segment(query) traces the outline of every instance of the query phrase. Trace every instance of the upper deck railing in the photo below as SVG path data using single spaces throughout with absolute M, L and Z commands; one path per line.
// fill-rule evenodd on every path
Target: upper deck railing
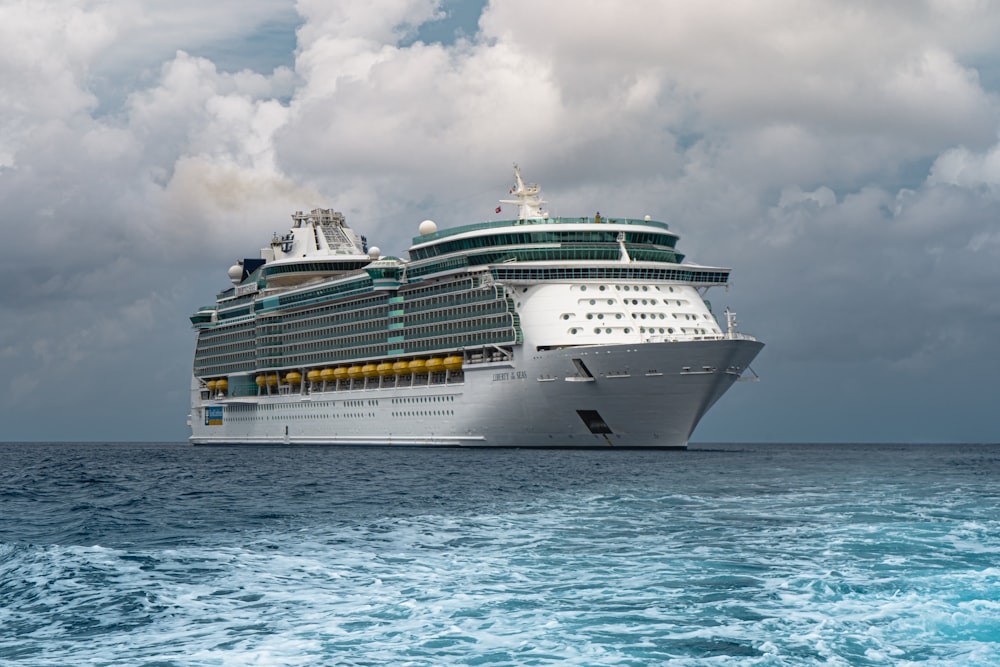
M 607 218 L 603 217 L 563 217 L 549 218 L 515 219 L 483 222 L 449 228 L 412 238 L 414 246 L 420 245 L 443 238 L 473 231 L 514 226 L 564 224 L 595 224 L 604 225 L 609 224 L 650 226 L 669 231 L 668 223 L 642 219 L 620 218 Z

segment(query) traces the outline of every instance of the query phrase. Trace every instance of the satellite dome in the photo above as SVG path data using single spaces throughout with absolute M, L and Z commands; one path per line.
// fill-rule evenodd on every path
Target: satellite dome
M 243 267 L 239 264 L 235 264 L 228 269 L 228 275 L 230 279 L 233 284 L 237 284 L 242 281 L 243 271 Z
M 368 254 L 369 258 L 373 261 L 378 260 L 381 253 L 380 249 L 376 246 L 369 247 Z
M 435 233 L 437 231 L 437 227 L 436 223 L 431 220 L 425 220 L 419 224 L 419 233 L 422 235 L 427 235 Z

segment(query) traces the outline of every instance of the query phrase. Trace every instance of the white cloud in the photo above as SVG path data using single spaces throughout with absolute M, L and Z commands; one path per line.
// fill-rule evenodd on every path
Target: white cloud
M 29 378 L 35 366 L 68 375 L 108 363 L 113 348 L 131 350 L 171 317 L 211 298 L 230 262 L 267 242 L 294 210 L 329 205 L 343 209 L 362 232 L 389 252 L 402 253 L 417 221 L 430 216 L 447 225 L 485 218 L 507 186 L 510 161 L 520 161 L 527 177 L 541 181 L 555 214 L 593 213 L 664 217 L 683 235 L 681 247 L 694 261 L 734 265 L 734 289 L 713 299 L 720 310 L 732 298 L 747 323 L 771 342 L 764 356 L 778 368 L 808 361 L 834 370 L 848 359 L 883 371 L 929 377 L 946 361 L 952 369 L 992 350 L 987 334 L 1000 315 L 989 290 L 1000 246 L 996 225 L 1000 179 L 1000 106 L 979 67 L 999 61 L 1000 10 L 979 2 L 868 3 L 773 0 L 740 4 L 707 2 L 566 3 L 508 0 L 487 6 L 476 37 L 449 45 L 406 43 L 420 24 L 442 18 L 434 0 L 300 1 L 294 70 L 223 68 L 209 56 L 213 44 L 239 44 L 266 22 L 288 17 L 290 1 L 37 2 L 0 6 L 0 209 L 8 245 L 18 250 L 0 269 L 0 278 L 13 288 L 0 297 L 0 317 L 18 323 L 0 332 L 0 348 L 11 377 Z M 165 290 L 180 276 L 207 275 L 214 265 L 218 280 Z
M 974 189 L 984 186 L 995 192 L 1000 186 L 1000 142 L 983 152 L 978 153 L 963 147 L 957 147 L 946 151 L 937 158 L 932 166 L 928 182 L 933 185 L 951 185 Z

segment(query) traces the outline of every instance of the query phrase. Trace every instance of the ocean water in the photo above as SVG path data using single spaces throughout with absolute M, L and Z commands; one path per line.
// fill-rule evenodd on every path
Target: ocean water
M 0 444 L 0 665 L 240 666 L 249 665 L 1000 665 L 1000 445 L 702 445 L 683 452 L 273 448 L 194 448 L 180 444 Z

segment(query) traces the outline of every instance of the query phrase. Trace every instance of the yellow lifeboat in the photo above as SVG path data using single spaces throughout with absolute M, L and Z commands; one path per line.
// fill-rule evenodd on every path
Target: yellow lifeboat
M 228 386 L 228 381 L 224 378 L 216 381 L 215 386 L 216 390 L 223 392 L 227 390 Z
M 441 358 L 431 358 L 427 360 L 425 367 L 428 373 L 438 372 L 444 370 L 444 360 Z
M 348 375 L 348 371 L 347 367 L 337 367 L 334 371 L 334 378 L 337 380 L 343 380 L 347 379 Z
M 263 387 L 266 383 L 266 379 L 264 375 L 259 375 L 255 377 L 255 382 L 258 387 Z
M 444 369 L 451 371 L 458 371 L 462 369 L 463 362 L 463 358 L 460 356 L 449 356 L 444 359 Z
M 209 391 L 213 391 L 215 389 L 216 385 L 216 381 L 214 380 L 209 380 L 206 384 L 206 386 Z
M 378 375 L 377 370 L 377 365 L 373 363 L 369 363 L 362 366 L 362 375 L 367 378 L 375 377 Z
M 394 375 L 403 375 L 408 373 L 408 363 L 404 361 L 400 361 L 393 363 L 392 368 Z
M 421 359 L 417 359 L 410 362 L 408 366 L 410 371 L 419 375 L 423 375 L 427 373 L 426 367 L 426 362 Z
M 266 384 L 269 386 L 273 386 L 278 384 L 278 375 L 266 375 Z
M 348 368 L 347 373 L 349 378 L 354 379 L 358 379 L 363 377 L 362 367 L 357 365 Z
M 331 382 L 335 380 L 335 372 L 333 368 L 324 368 L 320 373 L 320 377 L 323 382 Z
M 392 375 L 393 371 L 392 368 L 392 364 L 385 362 L 381 362 L 376 367 L 376 371 L 379 376 L 383 377 L 387 376 Z
M 285 384 L 296 385 L 301 384 L 302 376 L 298 371 L 293 371 L 286 374 L 285 379 Z
M 308 381 L 312 383 L 316 383 L 321 381 L 321 371 L 314 369 L 307 372 L 307 377 Z

